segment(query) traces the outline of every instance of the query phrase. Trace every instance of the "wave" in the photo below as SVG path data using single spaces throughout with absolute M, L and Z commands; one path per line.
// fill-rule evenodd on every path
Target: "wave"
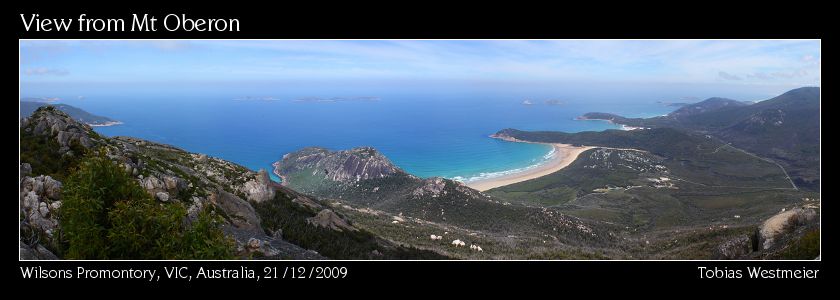
M 553 158 L 556 154 L 556 150 L 553 146 L 548 153 L 544 155 L 539 158 L 532 160 L 533 164 L 524 167 L 501 171 L 493 172 L 482 172 L 476 175 L 470 176 L 457 176 L 449 177 L 449 179 L 466 183 L 501 177 L 504 176 L 523 172 L 539 167 L 543 165 Z

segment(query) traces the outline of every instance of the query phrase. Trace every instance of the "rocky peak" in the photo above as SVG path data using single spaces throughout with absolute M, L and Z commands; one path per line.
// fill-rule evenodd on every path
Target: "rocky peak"
M 93 132 L 90 126 L 79 122 L 73 119 L 65 113 L 51 106 L 45 106 L 39 108 L 29 117 L 22 119 L 20 126 L 24 132 L 36 135 L 54 137 L 60 146 L 59 152 L 63 154 L 69 151 L 72 144 L 77 143 L 86 148 L 94 147 L 98 135 Z
M 285 155 L 282 160 L 274 164 L 276 173 L 280 176 L 304 170 L 311 170 L 313 176 L 340 182 L 354 182 L 362 180 L 387 177 L 398 174 L 405 174 L 405 172 L 393 165 L 391 161 L 372 147 L 361 147 L 339 151 L 332 151 L 322 148 L 310 147 Z

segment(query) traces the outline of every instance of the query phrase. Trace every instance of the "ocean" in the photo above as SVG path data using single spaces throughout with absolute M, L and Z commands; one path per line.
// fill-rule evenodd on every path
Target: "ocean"
M 555 86 L 509 86 L 488 84 L 456 85 L 442 83 L 417 85 L 383 84 L 376 85 L 280 84 L 165 86 L 151 89 L 139 87 L 113 87 L 105 89 L 82 86 L 58 90 L 50 94 L 62 98 L 61 102 L 121 121 L 122 125 L 94 128 L 101 134 L 108 136 L 132 136 L 172 145 L 193 152 L 203 153 L 235 162 L 253 170 L 268 169 L 285 154 L 311 145 L 338 150 L 362 146 L 375 147 L 405 171 L 420 177 L 438 176 L 465 181 L 497 176 L 541 163 L 551 154 L 552 148 L 546 145 L 504 142 L 487 136 L 505 128 L 575 132 L 620 129 L 617 125 L 601 121 L 579 121 L 576 117 L 591 111 L 609 112 L 632 117 L 647 117 L 666 114 L 676 109 L 656 101 L 681 102 L 687 91 L 678 89 L 642 89 L 578 88 L 573 85 Z

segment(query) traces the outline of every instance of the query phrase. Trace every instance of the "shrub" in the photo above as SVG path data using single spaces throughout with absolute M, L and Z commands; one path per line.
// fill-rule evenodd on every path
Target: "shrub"
M 818 230 L 813 230 L 807 233 L 798 240 L 792 243 L 790 247 L 780 254 L 781 259 L 798 260 L 812 260 L 820 255 L 820 231 Z
M 85 155 L 87 149 L 82 146 L 76 141 L 71 142 L 69 146 L 73 154 L 61 155 L 59 152 L 60 146 L 55 138 L 44 135 L 36 135 L 30 132 L 22 131 L 20 139 L 20 161 L 31 164 L 32 170 L 32 174 L 41 174 L 48 175 L 60 181 L 64 180 L 67 173 L 77 165 L 81 157 Z
M 275 231 L 281 228 L 283 235 L 283 239 L 305 248 L 314 250 L 331 259 L 446 259 L 448 258 L 432 251 L 418 249 L 411 247 L 384 247 L 376 236 L 365 230 L 340 232 L 329 229 L 308 224 L 306 220 L 317 213 L 295 203 L 285 194 L 279 191 L 272 200 L 254 204 L 254 208 L 262 220 L 262 226 L 269 231 Z M 371 254 L 374 250 L 382 254 L 380 256 Z
M 188 225 L 184 222 L 186 210 L 181 203 L 159 204 L 123 170 L 100 153 L 83 160 L 76 171 L 71 173 L 63 189 L 63 202 L 60 211 L 60 220 L 62 235 L 67 247 L 65 257 L 71 259 L 219 259 L 232 257 L 233 244 L 221 232 L 213 215 L 206 211 L 200 212 L 198 220 Z

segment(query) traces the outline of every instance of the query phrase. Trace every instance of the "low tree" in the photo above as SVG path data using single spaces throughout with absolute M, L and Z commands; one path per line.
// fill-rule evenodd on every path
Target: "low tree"
M 221 259 L 233 257 L 233 242 L 223 234 L 218 226 L 220 218 L 205 208 L 193 222 L 187 222 L 186 210 L 181 203 L 158 203 L 125 171 L 107 158 L 102 152 L 84 159 L 66 181 L 63 191 L 63 201 L 59 212 L 62 237 L 66 248 L 64 256 L 69 259 Z

